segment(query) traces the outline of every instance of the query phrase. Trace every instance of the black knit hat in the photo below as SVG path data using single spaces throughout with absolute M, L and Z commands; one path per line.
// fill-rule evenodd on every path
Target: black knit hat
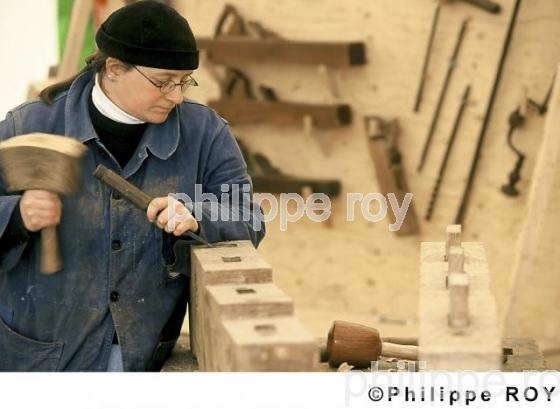
M 183 70 L 195 70 L 198 66 L 199 57 L 195 38 L 186 19 L 172 8 L 156 1 L 144 0 L 124 7 L 111 14 L 96 33 L 96 42 L 100 50 L 112 57 L 117 58 L 127 63 L 157 68 Z

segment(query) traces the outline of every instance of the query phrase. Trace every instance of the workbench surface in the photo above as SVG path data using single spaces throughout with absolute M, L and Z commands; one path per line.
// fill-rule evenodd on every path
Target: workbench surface
M 503 341 L 503 347 L 513 349 L 513 355 L 509 356 L 502 369 L 506 372 L 533 371 L 542 371 L 546 370 L 546 365 L 542 353 L 534 340 L 530 338 L 505 338 Z M 182 333 L 176 346 L 171 356 L 167 361 L 162 370 L 165 372 L 193 372 L 198 371 L 198 365 L 196 359 L 192 354 L 190 350 L 189 337 L 187 333 Z M 322 364 L 319 368 L 322 371 L 335 371 L 336 369 L 331 368 L 326 364 Z M 389 365 L 385 360 L 379 367 L 382 370 Z M 318 341 L 319 346 L 322 341 Z

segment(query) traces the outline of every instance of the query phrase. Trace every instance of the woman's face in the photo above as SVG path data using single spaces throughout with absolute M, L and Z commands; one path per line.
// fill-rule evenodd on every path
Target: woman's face
M 183 102 L 183 96 L 180 85 L 176 86 L 170 93 L 164 95 L 157 86 L 171 80 L 178 84 L 188 79 L 188 75 L 192 74 L 192 70 L 170 70 L 139 66 L 127 70 L 123 64 L 109 57 L 103 81 L 103 90 L 114 103 L 127 113 L 141 120 L 151 123 L 161 123 L 166 120 L 171 110 L 178 104 Z

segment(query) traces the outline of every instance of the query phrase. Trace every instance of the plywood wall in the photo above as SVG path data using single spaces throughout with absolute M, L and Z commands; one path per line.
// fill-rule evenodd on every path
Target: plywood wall
M 350 319 L 398 333 L 412 333 L 416 330 L 419 257 L 419 242 L 443 239 L 445 228 L 455 218 L 482 123 L 514 1 L 498 0 L 504 11 L 499 15 L 492 15 L 459 1 L 445 6 L 441 13 L 421 113 L 413 113 L 414 100 L 435 4 L 433 0 L 276 0 L 231 0 L 246 19 L 255 20 L 284 37 L 295 40 L 357 40 L 366 42 L 368 65 L 335 72 L 340 94 L 337 98 L 329 89 L 327 77 L 317 68 L 290 64 L 248 63 L 242 67 L 255 82 L 274 87 L 281 100 L 314 103 L 349 103 L 354 111 L 354 124 L 347 129 L 306 134 L 302 128 L 277 128 L 269 126 L 233 127 L 234 133 L 255 151 L 263 153 L 286 173 L 312 177 L 339 178 L 343 184 L 343 198 L 334 202 L 330 223 L 315 224 L 307 219 L 289 226 L 288 232 L 280 232 L 278 221 L 269 222 L 267 237 L 261 246 L 262 255 L 274 266 L 275 281 L 295 299 L 298 315 L 319 335 L 325 335 L 333 319 Z M 506 146 L 509 113 L 514 110 L 524 90 L 531 99 L 543 100 L 560 57 L 560 3 L 556 0 L 524 0 L 489 127 L 465 225 L 465 241 L 485 241 L 494 289 L 500 306 L 503 302 L 535 157 L 542 138 L 544 119 L 532 112 L 514 141 L 527 156 L 518 198 L 510 198 L 499 193 L 516 158 Z M 471 99 L 456 141 L 432 222 L 423 222 L 421 235 L 401 238 L 388 231 L 387 222 L 371 223 L 364 220 L 346 222 L 346 192 L 376 193 L 379 189 L 367 148 L 362 116 L 373 114 L 400 119 L 403 130 L 400 142 L 415 206 L 422 219 L 426 208 L 465 85 L 472 85 Z M 547 227 L 535 277 L 524 291 L 520 331 L 549 344 L 559 338 L 558 315 L 560 311 L 560 269 L 556 261 L 560 243 L 559 237 L 560 179 L 556 184 L 547 219 Z M 459 60 L 424 171 L 420 175 L 415 170 L 462 19 L 471 18 Z M 225 2 L 220 0 L 177 0 L 175 5 L 188 19 L 196 35 L 211 36 Z M 204 64 L 195 74 L 201 85 L 192 96 L 203 103 L 219 95 L 219 87 Z

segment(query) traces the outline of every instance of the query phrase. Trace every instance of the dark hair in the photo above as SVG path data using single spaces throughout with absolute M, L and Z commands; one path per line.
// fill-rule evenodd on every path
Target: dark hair
M 106 62 L 109 57 L 108 55 L 101 51 L 96 52 L 85 59 L 86 66 L 75 75 L 67 79 L 49 86 L 42 90 L 39 95 L 40 100 L 50 105 L 54 102 L 54 98 L 61 92 L 68 90 L 75 79 L 85 72 L 90 71 L 103 74 L 105 72 Z M 132 65 L 124 62 L 125 70 L 132 69 Z

